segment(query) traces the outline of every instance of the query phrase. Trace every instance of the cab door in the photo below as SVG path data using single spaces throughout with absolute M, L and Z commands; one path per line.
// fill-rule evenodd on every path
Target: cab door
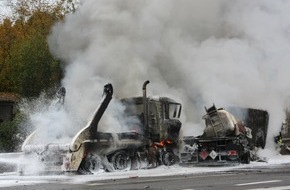
M 160 115 L 159 106 L 160 108 L 159 102 L 155 101 L 151 101 L 149 102 L 148 111 L 148 121 L 149 133 L 150 139 L 154 142 L 159 142 L 160 140 Z

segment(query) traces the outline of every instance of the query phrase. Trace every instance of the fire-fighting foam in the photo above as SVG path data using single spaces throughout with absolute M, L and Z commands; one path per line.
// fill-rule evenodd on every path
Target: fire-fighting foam
M 95 183 L 101 180 L 107 180 L 122 179 L 126 178 L 147 177 L 161 176 L 182 175 L 202 173 L 218 172 L 223 171 L 228 171 L 237 169 L 251 167 L 249 168 L 265 166 L 275 167 L 275 165 L 286 163 L 289 163 L 289 156 L 276 155 L 270 158 L 268 163 L 254 162 L 249 165 L 243 165 L 232 167 L 192 167 L 186 168 L 177 166 L 173 166 L 169 167 L 163 166 L 158 168 L 147 170 L 142 170 L 122 172 L 118 172 L 110 173 L 102 171 L 98 172 L 93 175 L 63 175 L 61 176 L 57 175 L 45 176 L 47 175 L 37 176 L 33 175 L 27 176 L 23 176 L 15 175 L 15 173 L 4 173 L 0 174 L 0 188 L 5 187 L 20 186 L 36 184 L 47 183 L 57 183 L 55 182 L 70 184 L 84 184 Z

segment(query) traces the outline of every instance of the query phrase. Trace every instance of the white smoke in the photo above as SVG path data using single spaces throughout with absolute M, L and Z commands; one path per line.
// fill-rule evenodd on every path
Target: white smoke
M 198 127 L 204 110 L 203 106 L 209 107 L 213 102 L 219 107 L 234 105 L 265 109 L 270 113 L 270 120 L 268 137 L 270 142 L 277 133 L 284 118 L 284 109 L 289 105 L 290 83 L 288 79 L 290 53 L 290 2 L 281 0 L 232 1 L 220 0 L 178 0 L 155 1 L 151 0 L 86 0 L 74 14 L 67 16 L 64 21 L 55 26 L 49 39 L 50 48 L 54 54 L 66 62 L 63 84 L 67 89 L 67 102 L 72 110 L 84 121 L 96 107 L 101 95 L 100 91 L 106 82 L 112 82 L 115 88 L 115 97 L 120 98 L 141 95 L 141 86 L 145 80 L 150 79 L 149 94 L 169 96 L 183 103 L 185 117 L 183 123 L 184 133 L 191 135 L 201 133 L 203 127 Z
M 61 143 L 68 142 L 68 139 L 70 139 L 78 132 L 78 128 L 72 127 L 75 126 L 80 125 L 79 121 L 75 119 L 72 112 L 68 111 L 67 107 L 63 106 L 59 101 L 58 97 L 50 97 L 52 98 L 47 97 L 45 93 L 42 93 L 37 99 L 31 100 L 24 99 L 19 105 L 21 112 L 29 115 L 27 123 L 23 124 L 26 126 L 26 132 L 30 133 L 35 130 L 37 130 L 37 132 L 33 139 L 32 144 L 47 144 L 52 142 L 57 143 Z

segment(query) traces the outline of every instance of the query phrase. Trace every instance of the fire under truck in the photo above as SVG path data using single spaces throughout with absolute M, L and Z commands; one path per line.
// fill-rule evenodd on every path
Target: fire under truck
M 202 135 L 197 137 L 191 136 L 185 136 L 182 141 L 183 141 L 182 151 L 180 151 L 180 164 L 183 165 L 232 165 L 242 163 L 248 164 L 254 157 L 253 150 L 258 147 L 264 148 L 267 131 L 268 121 L 269 117 L 267 111 L 255 109 L 232 107 L 230 112 L 222 108 L 218 109 L 214 105 L 209 108 L 205 108 L 206 113 L 203 117 L 206 126 Z M 235 113 L 241 116 L 245 121 L 239 119 L 231 113 Z
M 177 162 L 178 158 L 178 137 L 182 125 L 179 119 L 181 114 L 182 105 L 179 103 L 167 97 L 147 97 L 146 92 L 146 86 L 150 83 L 147 80 L 143 85 L 143 96 L 137 97 L 127 98 L 120 100 L 125 107 L 125 113 L 127 117 L 134 117 L 139 126 L 139 130 L 133 130 L 128 132 L 112 133 L 98 132 L 98 125 L 104 113 L 112 98 L 113 92 L 113 87 L 110 83 L 104 86 L 104 94 L 99 106 L 95 111 L 93 119 L 72 138 L 71 142 L 64 144 L 60 144 L 52 142 L 45 144 L 35 144 L 34 139 L 38 132 L 36 131 L 29 135 L 23 144 L 22 149 L 24 158 L 28 159 L 36 157 L 41 166 L 41 172 L 77 172 L 83 174 L 88 174 L 103 168 L 106 171 L 125 170 L 155 167 L 161 164 L 167 165 L 171 165 Z M 26 172 L 26 166 L 22 164 L 20 172 Z

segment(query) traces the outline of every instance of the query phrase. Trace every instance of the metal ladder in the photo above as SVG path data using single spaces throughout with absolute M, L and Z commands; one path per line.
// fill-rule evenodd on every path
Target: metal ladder
M 212 126 L 216 136 L 220 136 L 218 135 L 221 131 L 223 133 L 225 132 L 225 128 L 216 108 L 214 104 L 213 105 L 213 106 L 207 109 L 205 106 L 205 109 L 209 117 L 209 120 Z

